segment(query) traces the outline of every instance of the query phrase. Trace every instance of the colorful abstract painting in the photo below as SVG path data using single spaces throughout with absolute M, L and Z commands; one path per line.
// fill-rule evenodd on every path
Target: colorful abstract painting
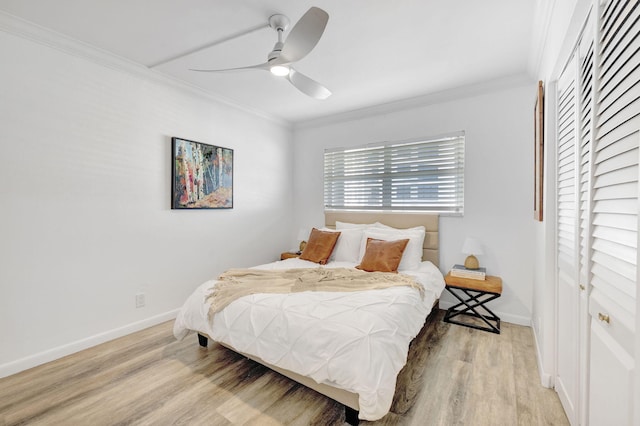
M 233 208 L 233 149 L 215 146 L 173 137 L 172 142 L 172 209 L 224 209 Z

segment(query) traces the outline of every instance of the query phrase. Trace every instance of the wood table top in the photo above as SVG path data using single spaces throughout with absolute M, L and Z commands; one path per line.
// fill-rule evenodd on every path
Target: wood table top
M 445 277 L 445 282 L 447 286 L 472 290 L 481 291 L 498 294 L 502 294 L 502 280 L 500 277 L 487 275 L 484 280 L 480 280 L 458 277 L 452 276 L 450 272 Z

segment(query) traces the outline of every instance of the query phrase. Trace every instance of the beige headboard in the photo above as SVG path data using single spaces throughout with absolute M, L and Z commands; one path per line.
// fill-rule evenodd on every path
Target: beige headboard
M 370 223 L 379 222 L 397 228 L 408 228 L 423 225 L 426 229 L 426 233 L 423 248 L 423 260 L 431 261 L 435 266 L 439 267 L 439 216 L 434 214 L 406 213 L 357 212 L 347 212 L 329 211 L 325 213 L 325 225 L 329 228 L 334 229 L 336 221 L 354 223 Z

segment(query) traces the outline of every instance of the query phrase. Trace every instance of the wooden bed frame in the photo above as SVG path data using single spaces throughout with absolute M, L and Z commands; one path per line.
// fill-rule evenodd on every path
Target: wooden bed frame
M 325 227 L 335 229 L 336 221 L 354 223 L 370 223 L 379 222 L 397 228 L 409 228 L 419 226 L 425 226 L 426 232 L 423 248 L 423 260 L 431 261 L 435 266 L 439 267 L 439 215 L 427 214 L 363 212 L 325 212 Z M 358 394 L 317 382 L 310 378 L 299 374 L 273 365 L 264 361 L 258 357 L 241 352 L 227 345 L 220 343 L 222 345 L 287 377 L 340 403 L 345 406 L 345 421 L 351 425 L 357 425 L 359 421 L 358 416 L 359 409 Z M 200 346 L 207 347 L 209 337 L 202 333 L 197 333 Z M 435 308 L 438 304 L 438 298 L 434 303 Z

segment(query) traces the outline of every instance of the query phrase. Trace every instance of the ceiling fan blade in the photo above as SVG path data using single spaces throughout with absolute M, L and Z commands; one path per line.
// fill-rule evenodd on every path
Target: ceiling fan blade
M 320 39 L 328 22 L 329 16 L 324 10 L 316 7 L 311 7 L 300 19 L 294 26 L 289 33 L 282 49 L 280 56 L 280 60 L 288 63 L 298 61 L 307 55 L 316 45 Z
M 261 69 L 268 70 L 270 64 L 268 63 L 262 63 L 264 64 L 260 64 L 251 66 L 233 68 L 221 69 L 189 69 L 190 71 L 203 72 L 220 72 L 235 71 L 242 70 Z
M 323 100 L 329 97 L 331 93 L 328 89 L 312 79 L 301 73 L 291 68 L 287 79 L 299 90 L 307 95 L 316 99 Z

